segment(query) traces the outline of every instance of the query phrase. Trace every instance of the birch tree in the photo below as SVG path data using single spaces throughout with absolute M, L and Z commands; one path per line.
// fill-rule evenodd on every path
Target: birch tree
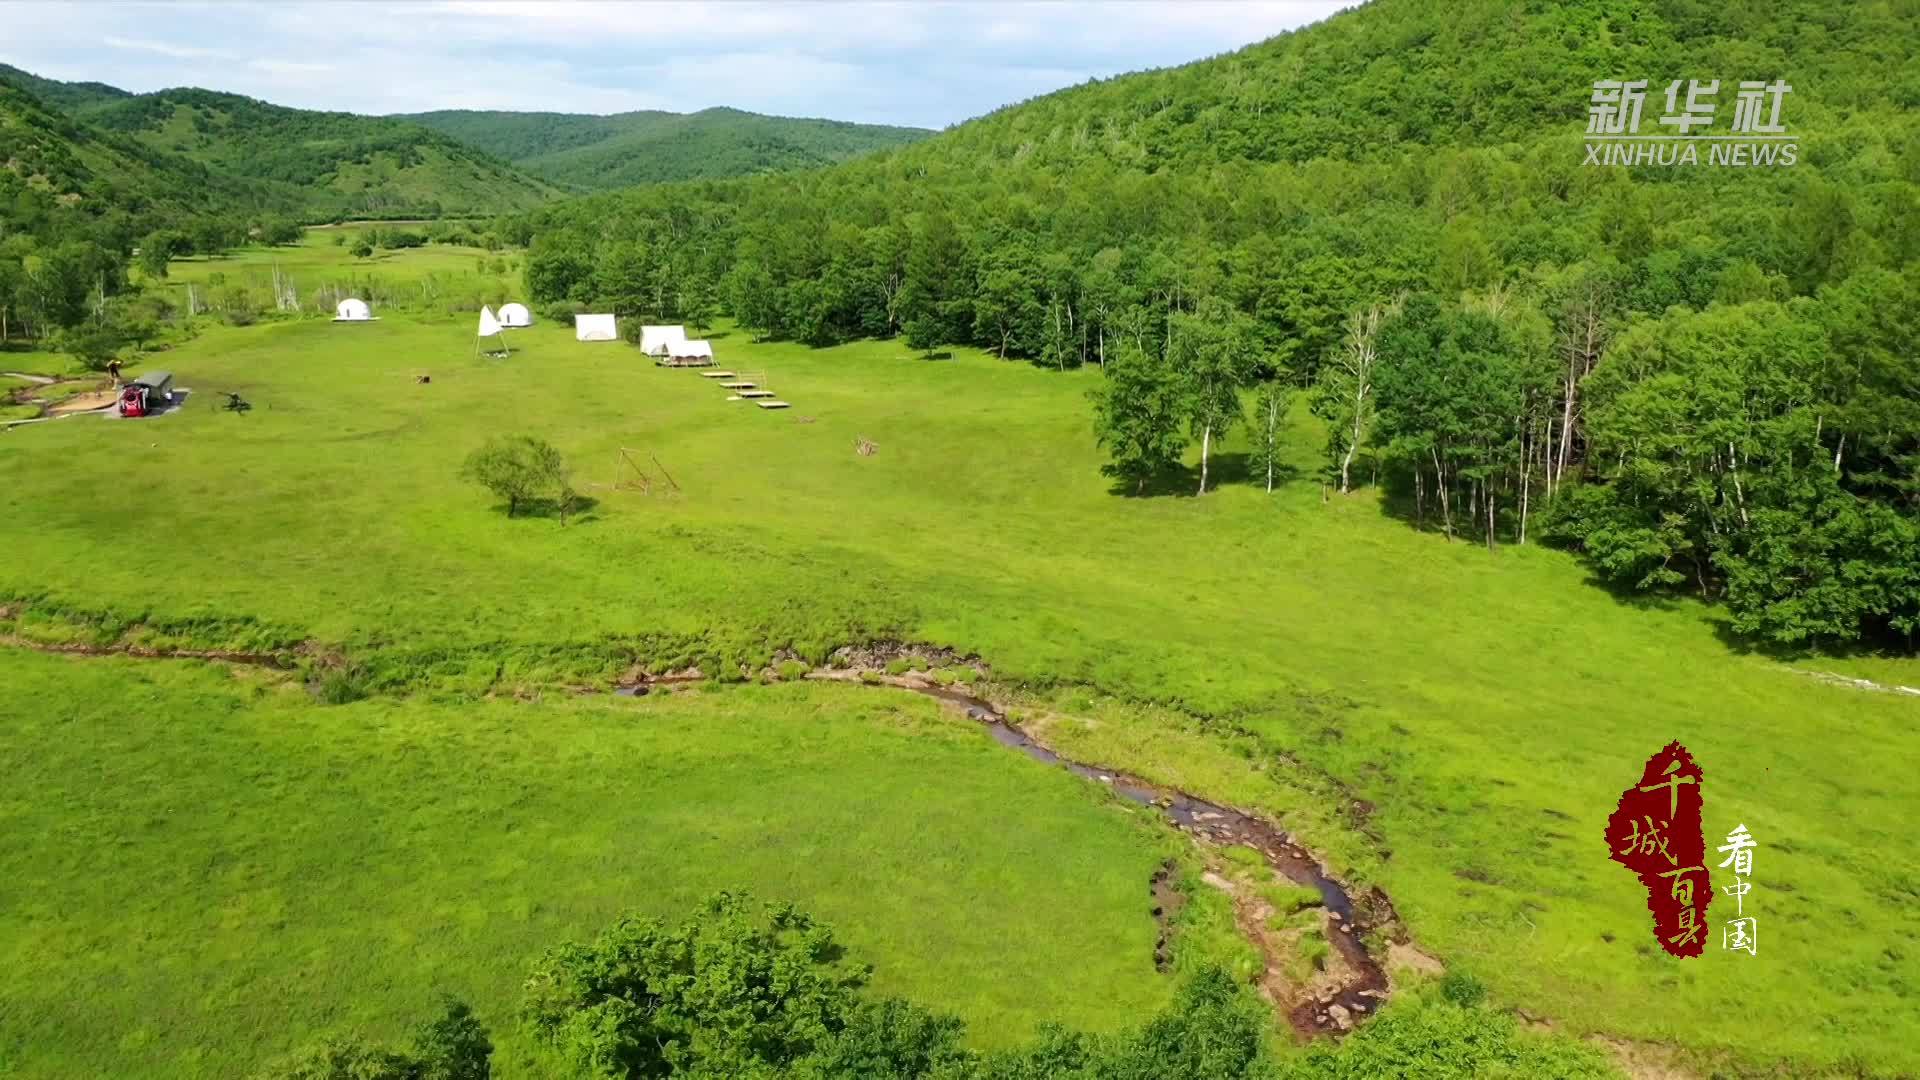
M 1251 464 L 1257 474 L 1264 474 L 1265 492 L 1272 493 L 1281 455 L 1280 425 L 1286 409 L 1289 394 L 1280 379 L 1273 379 L 1262 383 L 1256 399 L 1254 414 L 1254 432 Z
M 1401 311 L 1403 296 L 1377 303 L 1350 311 L 1340 344 L 1324 365 L 1315 387 L 1314 411 L 1329 423 L 1330 450 L 1339 471 L 1339 490 L 1344 494 L 1351 490 L 1351 467 L 1357 453 L 1365 446 L 1376 415 L 1375 372 L 1379 357 L 1378 340 L 1382 326 Z
M 1240 390 L 1250 379 L 1255 363 L 1255 337 L 1247 320 L 1224 301 L 1212 298 L 1202 301 L 1194 314 L 1170 314 L 1168 351 L 1186 378 L 1190 433 L 1200 441 L 1201 452 L 1198 494 L 1206 493 L 1213 445 L 1244 417 Z

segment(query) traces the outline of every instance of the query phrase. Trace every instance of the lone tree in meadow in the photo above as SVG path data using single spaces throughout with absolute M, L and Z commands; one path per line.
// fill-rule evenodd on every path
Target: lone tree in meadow
M 1133 483 L 1136 495 L 1144 492 L 1147 482 L 1159 471 L 1177 465 L 1186 446 L 1184 427 L 1189 413 L 1186 383 L 1177 369 L 1163 357 L 1149 353 L 1130 340 L 1125 340 L 1104 365 L 1104 383 L 1092 393 L 1095 411 L 1095 428 L 1099 443 L 1108 449 L 1111 461 L 1101 468 L 1105 475 Z
M 570 472 L 558 450 L 543 440 L 528 434 L 491 440 L 468 456 L 461 470 L 462 477 L 477 483 L 507 502 L 509 518 L 538 498 L 551 497 L 563 523 L 579 499 L 570 482 Z

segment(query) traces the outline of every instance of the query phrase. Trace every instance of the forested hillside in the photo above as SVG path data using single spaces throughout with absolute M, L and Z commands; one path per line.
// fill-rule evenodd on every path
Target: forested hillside
M 128 91 L 99 82 L 65 82 L 44 78 L 6 64 L 0 64 L 0 78 L 11 82 L 49 106 L 71 115 L 81 114 L 88 110 L 118 102 L 132 96 Z
M 346 216 L 398 218 L 491 213 L 529 208 L 559 193 L 552 185 L 528 176 L 503 161 L 442 134 L 402 120 L 285 108 L 242 96 L 188 88 L 136 95 L 101 83 L 60 83 L 0 64 L 0 75 L 87 128 L 114 133 L 154 151 L 187 159 L 253 189 L 259 199 L 311 219 Z
M 396 116 L 433 128 L 545 178 L 584 189 L 601 190 L 652 182 L 735 177 L 819 166 L 922 139 L 932 134 L 921 129 L 760 115 L 727 108 L 714 108 L 691 114 L 645 111 L 603 116 L 573 114 L 454 110 Z
M 1920 283 L 1920 10 L 1903 3 L 1738 5 L 1678 0 L 1521 6 L 1493 0 L 1447 5 L 1383 0 L 1226 57 L 1080 87 L 1005 110 L 913 146 L 819 172 L 615 193 L 537 211 L 529 219 L 528 289 L 542 303 L 583 302 L 667 318 L 717 300 L 759 333 L 815 343 L 902 333 L 914 348 L 968 342 L 1051 367 L 1109 365 L 1094 417 L 1118 482 L 1135 491 L 1165 490 L 1191 444 L 1203 464 L 1219 439 L 1244 430 L 1259 481 L 1281 399 L 1305 392 L 1330 430 L 1325 481 L 1342 489 L 1377 479 L 1416 525 L 1492 543 L 1550 540 L 1585 552 L 1602 578 L 1629 590 L 1683 590 L 1727 602 L 1740 632 L 1789 645 L 1867 640 L 1909 648 L 1920 618 L 1920 385 L 1913 344 Z M 1656 130 L 1669 80 L 1719 80 L 1723 131 L 1740 81 L 1787 82 L 1783 119 L 1798 141 L 1795 166 L 1584 165 L 1583 129 L 1596 79 L 1648 79 L 1646 130 Z
M 0 75 L 0 249 L 0 345 L 24 335 L 64 334 L 77 352 L 89 350 L 109 321 L 109 311 L 126 290 L 129 259 L 143 236 L 179 236 L 178 250 L 192 250 L 189 233 L 206 249 L 217 249 L 244 237 L 250 224 L 273 219 L 284 207 L 273 191 L 214 173 L 198 164 L 85 125 L 58 113 L 19 86 Z
M 164 277 L 174 255 L 218 253 L 251 240 L 282 244 L 298 238 L 303 199 L 285 183 L 239 178 L 60 113 L 6 75 L 0 75 L 0 262 L 0 349 L 26 338 L 43 347 L 58 347 L 98 366 L 128 342 L 147 339 L 173 309 L 165 294 L 132 288 L 128 273 L 136 258 L 150 277 Z
M 99 126 L 131 135 L 152 147 L 177 153 L 229 174 L 276 183 L 300 193 L 310 214 L 388 217 L 496 212 L 535 205 L 555 194 L 550 187 L 481 152 L 417 125 L 389 119 L 285 108 L 241 96 L 194 89 L 180 89 L 140 95 L 86 112 L 87 119 Z

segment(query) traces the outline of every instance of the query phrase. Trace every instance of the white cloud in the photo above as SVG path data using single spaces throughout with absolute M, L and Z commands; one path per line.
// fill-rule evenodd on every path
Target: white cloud
M 461 107 L 602 113 L 651 108 L 690 111 L 722 104 L 762 112 L 939 127 L 1093 77 L 1176 64 L 1234 49 L 1334 12 L 1340 0 L 1226 0 L 960 3 L 738 0 L 637 3 L 519 0 L 411 0 L 382 4 L 284 0 L 268 5 L 98 3 L 76 19 L 72 5 L 19 0 L 7 6 L 8 41 L 0 45 L 0 59 L 48 77 L 105 81 L 137 92 L 185 84 L 230 91 L 292 106 L 383 113 Z
M 248 67 L 271 74 L 294 75 L 328 73 L 338 70 L 332 64 L 258 58 L 248 61 Z
M 160 41 L 141 39 L 132 39 L 109 35 L 102 40 L 106 45 L 118 49 L 151 53 L 175 59 L 231 58 L 232 54 L 224 50 L 180 45 Z

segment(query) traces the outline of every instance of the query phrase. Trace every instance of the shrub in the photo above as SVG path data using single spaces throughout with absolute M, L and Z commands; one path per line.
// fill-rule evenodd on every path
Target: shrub
M 358 668 L 330 670 L 322 674 L 315 688 L 316 695 L 323 704 L 340 705 L 352 703 L 368 696 L 367 679 L 364 671 Z
M 1302 961 L 1311 972 L 1323 971 L 1331 952 L 1330 945 L 1322 931 L 1315 929 L 1304 932 L 1298 942 L 1298 953 Z
M 575 316 L 585 311 L 585 305 L 577 301 L 559 301 L 539 307 L 537 314 L 543 320 L 569 326 L 574 324 Z M 638 322 L 629 321 L 631 325 L 638 327 Z
M 1467 972 L 1456 970 L 1448 972 L 1440 982 L 1439 991 L 1442 997 L 1455 1004 L 1464 1007 L 1473 1007 L 1483 1002 L 1487 994 L 1484 984 Z
M 353 1038 L 331 1038 L 259 1074 L 261 1080 L 488 1080 L 493 1047 L 485 1031 L 464 1003 L 448 998 L 439 1017 L 415 1029 L 411 1052 L 397 1052 Z

